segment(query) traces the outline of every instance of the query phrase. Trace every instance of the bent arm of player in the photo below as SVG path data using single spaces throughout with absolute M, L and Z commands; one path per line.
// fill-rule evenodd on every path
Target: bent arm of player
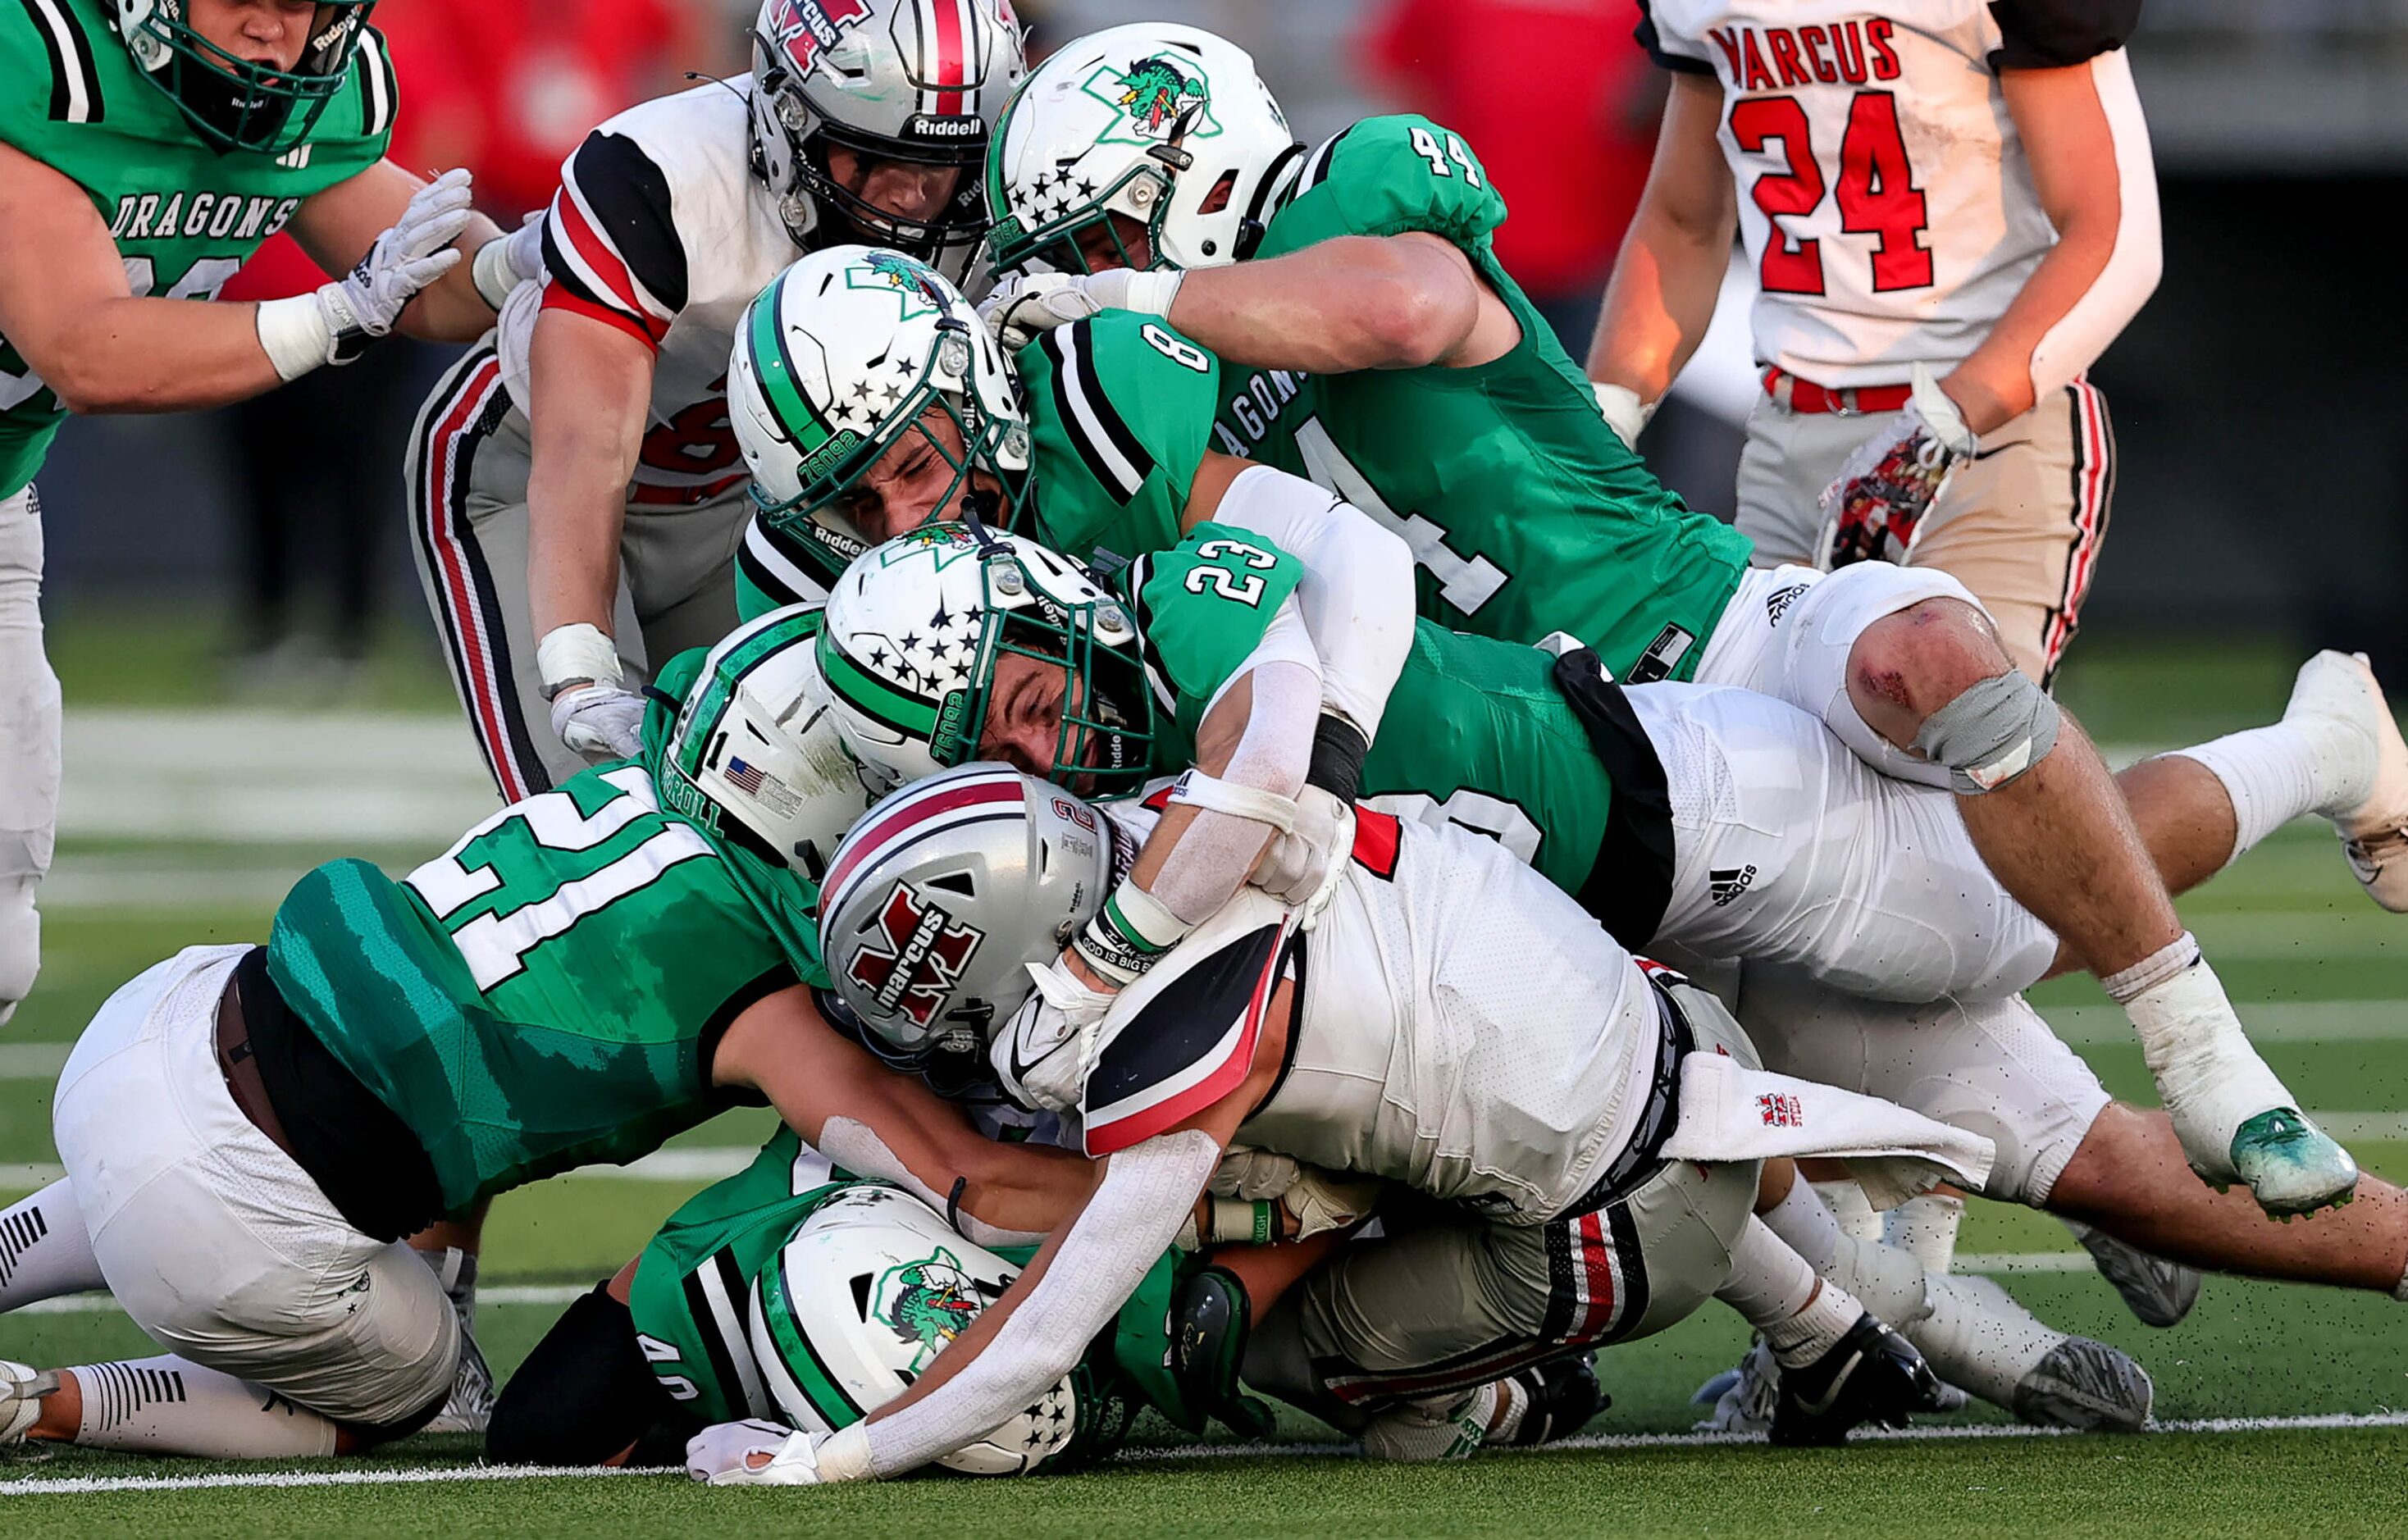
M 2039 200 L 2058 235 L 1982 344 L 1940 382 L 1974 435 L 1985 434 L 2023 413 L 2089 367 L 2147 300 L 2160 277 L 2162 259 L 2158 204 L 2147 130 L 2125 50 L 2117 49 L 2067 67 L 2001 69 L 2001 93 L 2026 150 Z
M 649 420 L 655 355 L 646 339 L 587 315 L 548 306 L 536 319 L 530 349 L 529 598 L 538 664 L 555 731 L 568 747 L 595 760 L 632 755 L 638 747 L 644 699 L 627 687 L 612 634 L 627 492 Z
M 1627 444 L 1634 441 L 1656 405 L 1696 349 L 1711 322 L 1736 228 L 1737 209 L 1732 178 L 1717 141 L 1723 106 L 1722 87 L 1713 75 L 1675 72 L 1647 183 L 1612 272 L 1585 364 L 1608 421 Z
M 494 325 L 499 301 L 480 283 L 480 265 L 491 276 L 496 259 L 525 260 L 531 245 L 523 236 L 504 236 L 491 220 L 468 207 L 471 181 L 466 170 L 451 170 L 429 184 L 387 159 L 308 198 L 296 212 L 291 229 L 298 244 L 328 273 L 350 275 L 350 282 L 378 313 L 360 318 L 423 340 L 466 343 Z M 450 259 L 427 280 L 401 292 L 413 263 L 426 265 L 421 227 L 432 213 L 455 207 L 467 212 L 441 250 L 475 254 L 470 260 Z
M 1049 1146 L 1002 1143 L 982 1136 L 960 1107 L 939 1098 L 918 1081 L 889 1071 L 824 1020 L 806 988 L 796 986 L 763 998 L 741 1013 L 721 1039 L 710 1064 L 714 1084 L 757 1089 L 807 1143 L 847 1170 L 899 1185 L 953 1220 L 965 1237 L 988 1248 L 1032 1245 L 1075 1214 L 1096 1182 L 1096 1167 L 1081 1154 Z M 1191 1217 L 1192 1203 L 1173 1216 L 1174 1227 Z
M 1315 484 L 1274 468 L 1216 452 L 1204 454 L 1182 514 L 1182 534 L 1209 520 L 1261 535 L 1301 563 L 1309 574 L 1296 591 L 1305 626 L 1320 662 L 1326 705 L 1359 734 L 1365 748 L 1377 736 L 1386 704 L 1412 649 L 1414 627 L 1414 560 L 1403 538 Z M 1351 801 L 1352 782 L 1333 788 Z
M 0 143 L 0 335 L 4 335 L 69 410 L 79 413 L 165 412 L 207 408 L 250 398 L 318 366 L 348 357 L 366 336 L 383 335 L 410 297 L 462 260 L 450 245 L 470 222 L 464 173 L 428 189 L 423 201 L 407 200 L 394 240 L 348 276 L 310 294 L 256 305 L 135 294 L 122 259 L 88 195 L 67 177 Z
M 1111 1323 L 1203 1191 L 1241 1112 L 1231 1096 L 1193 1124 L 1151 1138 L 1110 1156 L 1094 1191 L 1070 1223 L 1049 1239 L 1025 1272 L 899 1396 L 836 1434 L 743 1433 L 741 1423 L 709 1431 L 689 1447 L 689 1474 L 719 1485 L 785 1485 L 893 1477 L 968 1445 L 1036 1399 L 1075 1366 L 1089 1342 Z

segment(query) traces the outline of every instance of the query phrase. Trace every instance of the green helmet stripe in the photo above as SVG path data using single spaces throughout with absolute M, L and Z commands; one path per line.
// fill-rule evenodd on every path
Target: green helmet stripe
M 781 324 L 782 295 L 789 276 L 783 275 L 752 303 L 747 339 L 753 373 L 776 418 L 806 458 L 830 439 L 832 430 L 799 386 Z
M 785 1276 L 785 1261 L 781 1252 L 773 1267 L 763 1270 L 763 1315 L 781 1363 L 789 1370 L 796 1385 L 831 1429 L 839 1429 L 858 1420 L 865 1412 L 843 1389 L 796 1320 Z
M 932 740 L 939 714 L 937 706 L 921 698 L 910 695 L 861 668 L 838 647 L 829 632 L 823 629 L 818 655 L 829 687 L 867 715 L 923 741 Z
M 719 659 L 700 686 L 700 692 L 685 720 L 685 732 L 675 749 L 675 768 L 690 778 L 699 776 L 704 752 L 745 677 L 790 645 L 808 641 L 820 618 L 816 612 L 809 616 L 787 618 L 767 626 Z

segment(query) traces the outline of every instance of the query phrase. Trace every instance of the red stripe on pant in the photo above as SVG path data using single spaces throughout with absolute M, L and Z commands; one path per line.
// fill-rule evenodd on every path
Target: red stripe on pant
M 2078 623 L 2078 614 L 2095 573 L 2098 552 L 2102 543 L 2112 489 L 2112 438 L 2100 392 L 2085 378 L 2077 378 L 2069 387 L 2073 416 L 2072 427 L 2081 460 L 2075 473 L 2072 544 L 2062 598 L 2043 637 L 2043 673 L 2053 674 Z
M 426 506 L 419 511 L 459 649 L 460 677 L 472 724 L 486 748 L 488 760 L 506 802 L 521 801 L 532 792 L 512 756 L 504 695 L 515 686 L 498 672 L 461 537 L 452 530 L 450 517 L 458 468 L 458 440 L 479 418 L 501 385 L 499 360 L 488 359 L 471 370 L 430 435 L 421 478 Z

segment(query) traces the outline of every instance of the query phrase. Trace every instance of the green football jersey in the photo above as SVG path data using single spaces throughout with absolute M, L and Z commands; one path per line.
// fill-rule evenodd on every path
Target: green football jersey
M 1018 353 L 1034 428 L 1038 524 L 1042 535 L 1076 556 L 1099 548 L 1126 558 L 1170 548 L 1200 454 L 1208 449 L 1257 460 L 1325 485 L 1405 538 L 1416 555 L 1419 613 L 1451 629 L 1526 644 L 1560 630 L 1584 640 L 1619 678 L 1689 677 L 1745 566 L 1751 546 L 1736 531 L 1685 506 L 1604 423 L 1588 383 L 1493 252 L 1490 237 L 1506 207 L 1461 139 L 1425 119 L 1400 115 L 1363 120 L 1311 158 L 1293 198 L 1273 217 L 1258 256 L 1281 255 L 1334 236 L 1429 231 L 1459 246 L 1514 314 L 1523 338 L 1508 355 L 1480 367 L 1372 370 L 1324 378 L 1230 366 L 1158 320 L 1113 313 L 1046 333 Z
M 133 294 L 208 300 L 262 242 L 286 226 L 302 201 L 382 159 L 395 113 L 394 76 L 380 37 L 368 30 L 351 63 L 351 83 L 328 106 L 306 142 L 280 156 L 217 150 L 198 135 L 171 99 L 141 73 L 96 0 L 32 0 L 0 7 L 0 140 L 70 178 L 88 193 L 119 249 Z M 65 412 L 55 395 L 0 335 L 0 496 L 11 495 L 32 479 Z
M 1553 683 L 1554 657 L 1537 649 L 1453 632 L 1424 620 L 1363 768 L 1360 796 L 1399 815 L 1455 822 L 1498 839 L 1566 892 L 1580 895 L 1595 863 L 1614 791 L 1587 731 Z M 1208 521 L 1174 549 L 1133 563 L 1121 577 L 1138 617 L 1146 661 L 1175 699 L 1170 719 L 1157 722 L 1153 768 L 1172 776 L 1192 764 L 1197 730 L 1214 693 L 1258 645 L 1274 614 L 1301 578 L 1301 563 L 1257 535 Z
M 642 1250 L 630 1290 L 629 1305 L 637 1335 L 653 1374 L 673 1400 L 707 1423 L 753 1417 L 786 1421 L 760 1371 L 748 1333 L 756 1281 L 810 1214 L 830 1196 L 859 1181 L 810 1149 L 790 1130 L 781 1128 L 747 1169 L 705 1190 L 678 1208 Z M 1169 1310 L 1182 1254 L 1167 1251 L 1120 1312 L 1109 1339 L 1091 1346 L 1082 1366 L 1080 1432 L 1068 1452 L 1075 1459 L 1102 1452 L 1122 1430 L 1117 1403 L 1133 1396 L 1183 1421 L 1183 1405 L 1168 1370 Z M 810 1364 L 796 1366 L 797 1385 L 837 1427 L 860 1415 L 844 1390 L 824 1376 L 809 1384 Z M 995 1253 L 1016 1269 L 1026 1266 L 1036 1248 L 1003 1248 Z
M 598 766 L 485 819 L 445 853 L 395 882 L 364 861 L 335 861 L 304 877 L 277 911 L 267 965 L 281 994 L 337 1059 L 409 1127 L 430 1157 L 447 1209 L 586 1163 L 630 1162 L 729 1104 L 708 1072 L 717 1037 L 748 1004 L 799 980 L 822 984 L 810 885 L 661 806 L 653 774 L 673 713 L 657 706 L 646 722 L 646 758 Z M 704 654 L 695 650 L 663 671 L 664 689 L 690 683 Z

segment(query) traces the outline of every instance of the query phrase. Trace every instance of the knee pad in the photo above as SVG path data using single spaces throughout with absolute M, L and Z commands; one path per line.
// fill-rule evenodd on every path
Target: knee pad
M 2057 705 L 2029 677 L 2013 670 L 1972 685 L 1927 717 L 1914 737 L 1914 747 L 1949 772 L 1953 789 L 1960 794 L 1977 794 L 2000 789 L 2028 772 L 2053 750 L 2062 723 Z
M 497 1464 L 597 1465 L 640 1442 L 654 1424 L 674 1411 L 674 1404 L 652 1372 L 638 1340 L 629 1306 L 609 1296 L 604 1284 L 572 1303 L 500 1391 L 486 1433 L 487 1457 Z

